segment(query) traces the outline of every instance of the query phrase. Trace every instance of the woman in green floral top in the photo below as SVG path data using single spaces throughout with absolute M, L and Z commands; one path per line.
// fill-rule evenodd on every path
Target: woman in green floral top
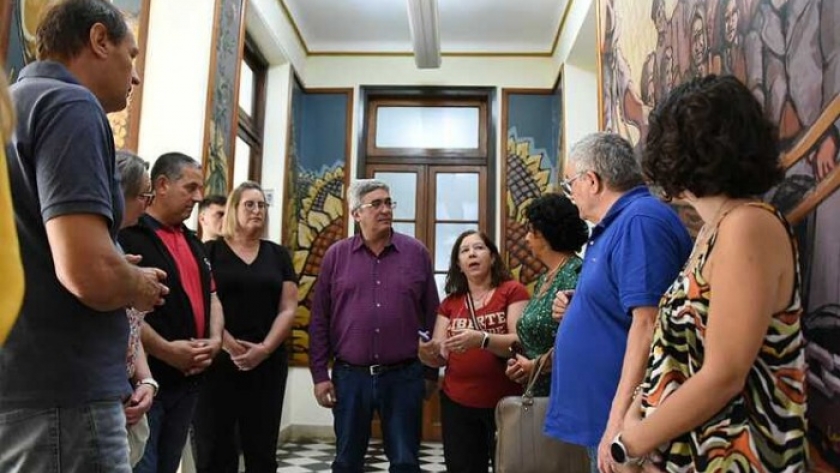
M 529 226 L 526 241 L 533 255 L 547 267 L 548 271 L 539 277 L 534 289 L 534 294 L 517 323 L 517 332 L 523 352 L 509 361 L 506 373 L 514 381 L 525 383 L 535 366 L 535 359 L 550 350 L 553 345 L 559 322 L 552 318 L 552 303 L 558 291 L 574 290 L 582 261 L 575 254 L 588 239 L 588 227 L 580 217 L 577 207 L 567 198 L 558 194 L 548 194 L 535 199 L 524 212 Z M 548 396 L 550 384 L 550 364 L 546 364 L 542 374 L 535 384 L 533 395 Z

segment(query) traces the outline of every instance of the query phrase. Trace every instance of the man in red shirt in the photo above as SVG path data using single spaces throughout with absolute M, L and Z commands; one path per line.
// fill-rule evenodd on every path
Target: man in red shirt
M 149 412 L 150 435 L 144 455 L 134 473 L 175 473 L 178 468 L 195 406 L 202 372 L 207 369 L 220 349 L 224 322 L 221 305 L 216 295 L 209 266 L 201 242 L 183 223 L 190 215 L 195 204 L 202 199 L 203 176 L 199 162 L 181 153 L 167 153 L 158 158 L 150 172 L 155 199 L 137 225 L 123 230 L 119 239 L 126 252 L 142 256 L 141 265 L 153 265 L 166 270 L 171 291 L 163 305 L 146 316 L 141 336 L 152 373 L 160 384 L 160 392 Z

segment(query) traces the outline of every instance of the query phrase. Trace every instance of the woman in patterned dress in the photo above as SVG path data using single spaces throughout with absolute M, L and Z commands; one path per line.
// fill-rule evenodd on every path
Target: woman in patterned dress
M 801 319 L 799 264 L 794 235 L 781 213 L 757 199 L 783 179 L 775 130 L 748 89 L 731 76 L 710 76 L 680 85 L 650 116 L 650 130 L 643 160 L 644 173 L 670 197 L 682 198 L 695 208 L 705 223 L 688 263 L 662 299 L 646 374 L 620 433 L 612 444 L 613 459 L 642 465 L 647 470 L 729 472 L 802 472 L 807 466 L 805 364 Z
M 526 236 L 526 241 L 533 256 L 549 269 L 536 282 L 533 295 L 518 321 L 516 329 L 522 351 L 509 361 L 506 375 L 516 382 L 525 383 L 534 369 L 537 357 L 548 352 L 553 346 L 559 322 L 552 318 L 552 302 L 559 291 L 574 291 L 582 262 L 576 254 L 588 239 L 588 227 L 580 217 L 578 209 L 567 197 L 557 194 L 546 194 L 532 201 L 525 211 L 529 231 Z M 548 396 L 550 385 L 550 356 L 532 391 L 535 396 Z

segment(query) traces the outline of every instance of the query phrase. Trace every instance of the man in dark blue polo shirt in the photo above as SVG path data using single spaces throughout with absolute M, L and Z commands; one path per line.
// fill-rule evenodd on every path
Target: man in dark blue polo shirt
M 424 382 L 424 369 L 418 359 L 418 330 L 430 330 L 434 324 L 439 303 L 429 252 L 417 239 L 392 231 L 393 206 L 388 186 L 379 180 L 360 180 L 353 183 L 348 192 L 350 211 L 362 230 L 360 234 L 336 243 L 325 254 L 316 284 L 311 322 L 309 327 L 311 368 L 316 400 L 321 406 L 334 409 L 337 454 L 332 467 L 334 472 L 361 473 L 370 436 L 370 428 L 373 412 L 377 410 L 382 423 L 385 448 L 392 472 L 420 473 L 419 452 L 424 392 L 437 381 L 437 369 L 425 369 L 428 384 Z M 327 370 L 331 356 L 334 360 L 332 380 Z
M 105 114 L 123 109 L 132 86 L 140 83 L 132 64 L 139 48 L 121 13 L 108 0 L 65 0 L 48 9 L 36 32 L 39 60 L 23 69 L 11 93 L 18 118 L 8 162 L 26 283 L 23 307 L 5 345 L 0 350 L 0 471 L 130 472 L 123 401 L 132 392 L 125 373 L 128 330 L 125 308 L 131 306 L 144 311 L 152 309 L 166 292 L 162 270 L 134 266 L 115 248 L 114 239 L 123 217 L 122 193 L 115 177 L 114 140 Z
M 630 143 L 618 135 L 610 133 L 598 133 L 587 136 L 574 146 L 570 154 L 562 186 L 580 210 L 581 217 L 595 224 L 585 251 L 584 261 L 576 289 L 567 310 L 568 297 L 560 292 L 554 307 L 566 312 L 556 336 L 550 400 L 545 423 L 545 433 L 562 441 L 587 447 L 590 455 L 592 472 L 612 473 L 613 467 L 608 447 L 620 430 L 635 389 L 642 381 L 647 361 L 659 299 L 675 278 L 689 255 L 692 244 L 687 231 L 673 210 L 653 196 L 643 184 L 641 170 Z

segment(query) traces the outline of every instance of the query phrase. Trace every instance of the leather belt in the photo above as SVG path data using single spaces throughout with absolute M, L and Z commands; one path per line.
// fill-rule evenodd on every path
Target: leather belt
M 390 371 L 401 369 L 410 366 L 419 360 L 415 359 L 409 359 L 390 364 L 357 365 L 351 364 L 337 358 L 336 364 L 343 367 L 355 370 L 368 372 L 372 376 L 378 375 Z

